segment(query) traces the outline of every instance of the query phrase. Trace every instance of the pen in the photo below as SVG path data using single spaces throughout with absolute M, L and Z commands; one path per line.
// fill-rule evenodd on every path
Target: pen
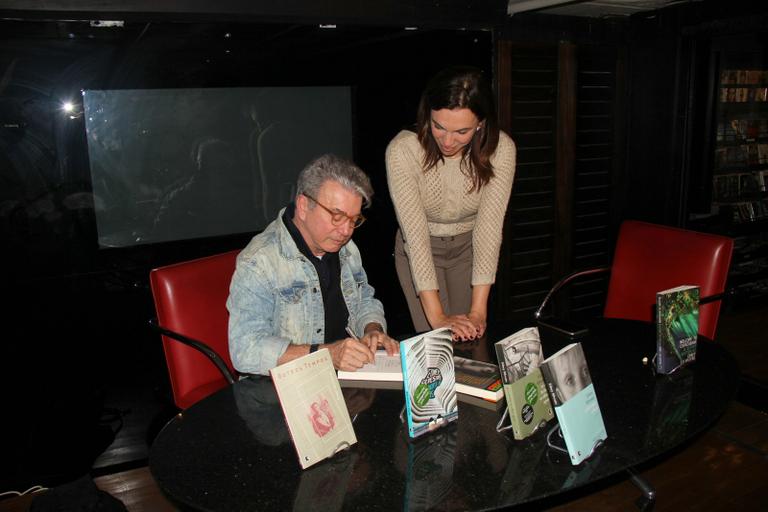
M 360 342 L 361 341 L 360 339 L 348 325 L 345 329 L 348 335 L 354 339 Z M 374 363 L 376 359 L 370 359 L 369 363 Z M 372 350 L 373 353 L 376 350 Z
M 347 326 L 345 329 L 348 335 L 356 340 L 360 341 L 359 337 L 357 336 L 351 328 L 352 327 Z

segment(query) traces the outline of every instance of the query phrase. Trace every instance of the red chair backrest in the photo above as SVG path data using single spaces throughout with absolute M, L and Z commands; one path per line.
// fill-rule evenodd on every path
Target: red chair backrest
M 201 341 L 217 352 L 229 368 L 233 370 L 228 347 L 228 323 L 229 315 L 226 305 L 230 283 L 239 250 L 153 269 L 150 273 L 150 283 L 155 305 L 158 323 L 162 327 Z M 227 386 L 227 382 L 215 365 L 203 354 L 195 349 L 162 335 L 163 344 L 174 400 L 179 408 L 184 409 L 221 388 Z
M 701 298 L 724 292 L 734 241 L 726 237 L 637 221 L 625 221 L 621 226 L 616 246 L 604 313 L 604 317 L 652 321 L 658 291 L 681 285 L 699 285 Z M 714 340 L 721 300 L 701 306 L 699 314 L 699 333 Z

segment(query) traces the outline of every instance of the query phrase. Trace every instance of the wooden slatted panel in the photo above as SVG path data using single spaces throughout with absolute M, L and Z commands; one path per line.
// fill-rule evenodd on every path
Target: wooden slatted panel
M 594 46 L 581 46 L 578 51 L 577 96 L 575 142 L 572 267 L 574 271 L 608 265 L 612 257 L 614 243 L 610 218 L 612 185 L 616 159 L 617 135 L 616 94 L 616 54 L 614 49 Z M 607 276 L 579 281 L 573 285 L 570 308 L 575 317 L 594 316 L 602 314 Z
M 523 322 L 531 321 L 532 314 L 550 287 L 552 276 L 554 213 L 555 134 L 557 77 L 557 47 L 517 46 L 509 43 L 500 53 L 500 59 L 508 59 L 499 69 L 499 86 L 505 88 L 500 94 L 509 96 L 499 104 L 506 110 L 501 112 L 502 125 L 517 144 L 517 167 L 515 183 L 507 214 L 494 299 L 494 312 L 498 318 Z

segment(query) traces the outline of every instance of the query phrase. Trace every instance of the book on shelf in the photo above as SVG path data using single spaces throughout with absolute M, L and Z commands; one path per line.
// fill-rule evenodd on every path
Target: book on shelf
M 502 399 L 504 394 L 499 368 L 496 364 L 474 360 L 458 356 L 454 356 L 454 360 L 457 392 L 474 396 L 490 401 L 496 402 Z
M 374 363 L 367 363 L 355 371 L 345 371 L 339 370 L 337 376 L 339 380 L 355 380 L 374 381 L 403 382 L 400 355 L 397 354 L 389 356 L 385 350 L 381 349 L 375 353 L 375 358 Z
M 405 396 L 405 413 L 409 438 L 415 438 L 449 424 L 458 419 L 458 411 L 455 381 L 452 333 L 449 328 L 441 328 L 409 338 L 400 343 L 400 353 L 403 378 L 403 388 Z
M 758 153 L 758 164 L 761 165 L 768 164 L 768 143 L 757 143 Z M 765 190 L 764 186 L 761 185 L 761 190 Z M 766 171 L 760 171 L 761 175 Z
M 665 374 L 670 373 L 678 368 L 695 360 L 697 344 L 699 316 L 699 287 L 692 285 L 683 285 L 657 292 L 656 297 L 656 315 L 657 337 L 656 366 L 657 372 Z
M 725 174 L 723 175 L 716 175 L 713 180 L 713 195 L 715 200 L 720 201 L 730 201 L 738 199 L 740 192 L 740 179 L 738 174 Z
M 577 465 L 592 455 L 596 448 L 607 438 L 607 434 L 597 398 L 581 343 L 571 343 L 541 362 L 540 366 L 555 412 L 571 463 Z
M 275 386 L 280 404 L 302 469 L 309 467 L 356 443 L 357 441 L 347 407 L 341 392 L 329 351 L 325 348 L 270 369 L 270 374 Z
M 759 191 L 759 187 L 758 178 L 755 174 L 751 173 L 744 173 L 739 175 L 740 177 L 739 189 L 741 194 L 746 195 L 751 194 L 755 194 Z
M 520 330 L 494 344 L 499 365 L 506 401 L 514 438 L 519 440 L 526 438 L 553 418 L 554 414 L 539 365 L 543 358 L 543 354 L 538 327 L 531 327 Z

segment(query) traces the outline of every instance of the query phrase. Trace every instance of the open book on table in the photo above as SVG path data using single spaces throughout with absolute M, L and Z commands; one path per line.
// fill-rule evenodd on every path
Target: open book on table
M 496 403 L 503 398 L 503 389 L 498 368 L 495 364 L 454 356 L 455 368 L 456 392 L 473 396 Z M 355 371 L 347 371 L 339 370 L 337 376 L 340 381 L 368 381 L 391 382 L 402 382 L 402 368 L 400 354 L 389 356 L 384 349 L 379 349 L 375 355 L 375 362 L 367 364 Z

